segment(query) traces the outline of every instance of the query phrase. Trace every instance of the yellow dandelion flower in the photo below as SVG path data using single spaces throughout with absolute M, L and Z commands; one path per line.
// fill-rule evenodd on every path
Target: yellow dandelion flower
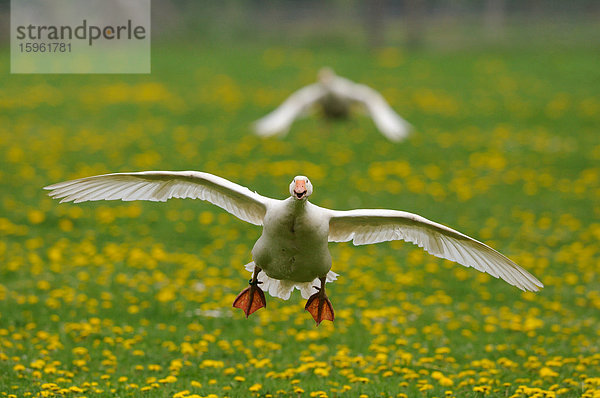
M 30 363 L 30 367 L 34 369 L 43 369 L 45 364 L 45 361 L 39 359 Z
M 257 392 L 261 390 L 262 389 L 262 385 L 260 384 L 255 384 L 251 386 L 247 389 L 251 392 Z
M 454 385 L 454 384 L 453 380 L 448 377 L 443 377 L 438 380 L 438 382 L 439 384 L 444 387 L 449 387 Z
M 29 220 L 31 224 L 38 224 L 42 223 L 45 219 L 45 214 L 44 212 L 40 210 L 34 209 L 35 210 L 30 210 L 27 215 L 28 219 Z
M 557 377 L 558 375 L 558 373 L 550 368 L 548 367 L 542 367 L 539 371 L 540 378 L 541 377 Z
M 327 368 L 315 368 L 313 372 L 314 372 L 315 375 L 323 377 L 328 377 L 330 372 Z
M 175 376 L 171 375 L 168 376 L 162 379 L 159 379 L 158 382 L 162 384 L 173 383 L 174 383 L 178 380 L 177 379 Z

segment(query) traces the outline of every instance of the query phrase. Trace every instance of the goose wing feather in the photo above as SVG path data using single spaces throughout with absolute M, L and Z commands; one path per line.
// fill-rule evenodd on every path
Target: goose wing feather
M 329 223 L 329 242 L 342 242 L 351 241 L 356 245 L 370 244 L 394 240 L 403 240 L 417 245 L 435 256 L 456 262 L 467 267 L 472 267 L 478 270 L 500 278 L 524 291 L 538 291 L 543 285 L 540 281 L 527 271 L 500 253 L 488 246 L 455 230 L 412 213 L 391 210 L 369 209 L 361 209 L 348 211 L 332 211 Z
M 80 202 L 100 200 L 116 200 L 131 201 L 136 200 L 165 201 L 171 198 L 188 198 L 205 200 L 220 207 L 244 221 L 257 225 L 262 225 L 268 203 L 271 199 L 260 195 L 244 187 L 220 177 L 208 173 L 193 171 L 143 171 L 145 172 L 117 173 L 94 176 L 54 184 L 43 188 L 49 190 L 49 196 L 65 202 Z

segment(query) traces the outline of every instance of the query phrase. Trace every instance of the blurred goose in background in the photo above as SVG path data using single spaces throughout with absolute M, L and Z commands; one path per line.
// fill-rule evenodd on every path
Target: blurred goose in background
M 246 316 L 267 305 L 261 285 L 273 296 L 287 300 L 295 287 L 307 301 L 306 308 L 318 325 L 323 319 L 334 321 L 334 311 L 325 291 L 325 283 L 335 281 L 338 275 L 331 271 L 332 262 L 327 243 L 352 241 L 356 246 L 394 240 L 402 240 L 416 244 L 435 256 L 448 259 L 500 278 L 524 291 L 538 291 L 543 285 L 538 279 L 509 259 L 490 247 L 455 230 L 408 212 L 379 209 L 362 209 L 346 211 L 331 210 L 309 203 L 308 198 L 313 192 L 313 186 L 306 176 L 296 176 L 289 185 L 289 198 L 282 200 L 269 198 L 215 175 L 194 171 L 146 171 L 142 172 L 106 174 L 59 183 L 45 187 L 52 198 L 60 198 L 62 202 L 81 202 L 97 200 L 136 200 L 165 201 L 171 198 L 188 198 L 205 200 L 222 208 L 242 220 L 263 227 L 262 234 L 252 249 L 253 262 L 245 266 L 252 274 L 250 285 L 237 296 L 233 305 L 243 310 Z
M 381 133 L 391 141 L 398 142 L 406 138 L 410 130 L 410 124 L 401 117 L 390 107 L 380 93 L 365 85 L 355 83 L 347 79 L 337 76 L 331 68 L 322 68 L 318 74 L 318 82 L 302 88 L 292 94 L 276 109 L 254 123 L 254 130 L 257 135 L 265 137 L 280 134 L 285 136 L 294 120 L 303 115 L 313 107 L 319 107 L 327 118 L 345 118 L 349 116 L 352 105 L 357 104 L 363 107 L 370 116 Z

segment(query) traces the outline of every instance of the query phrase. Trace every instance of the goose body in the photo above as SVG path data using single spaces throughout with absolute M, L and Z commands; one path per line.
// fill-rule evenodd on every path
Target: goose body
M 281 201 L 274 201 L 268 209 L 263 224 L 263 232 L 252 250 L 252 258 L 269 277 L 279 280 L 288 280 L 296 282 L 312 282 L 316 277 L 326 275 L 331 268 L 332 262 L 328 247 L 328 226 L 327 219 L 322 216 L 323 210 L 309 202 L 302 203 L 291 198 Z
M 294 288 L 300 289 L 303 297 L 308 299 L 307 308 L 318 323 L 324 319 L 333 320 L 333 309 L 325 293 L 325 283 L 334 281 L 338 276 L 331 269 L 332 262 L 327 243 L 352 241 L 356 245 L 368 244 L 394 240 L 402 240 L 416 244 L 437 257 L 448 259 L 500 278 L 524 291 L 535 291 L 544 286 L 538 279 L 506 257 L 488 246 L 455 230 L 408 212 L 380 209 L 361 209 L 346 211 L 331 210 L 310 203 L 307 198 L 313 193 L 313 185 L 305 176 L 296 176 L 289 186 L 290 197 L 283 200 L 268 198 L 223 178 L 207 173 L 192 171 L 149 171 L 144 172 L 107 174 L 63 182 L 45 187 L 52 198 L 60 198 L 62 202 L 80 202 L 92 200 L 138 200 L 165 201 L 171 198 L 192 198 L 206 200 L 222 208 L 244 221 L 263 227 L 262 233 L 252 249 L 253 262 L 246 265 L 246 270 L 254 272 L 250 287 L 242 292 L 234 304 L 249 314 L 265 305 L 260 283 L 272 296 L 288 299 Z M 321 287 L 315 286 L 320 281 Z
M 353 105 L 358 105 L 372 118 L 379 131 L 390 140 L 397 142 L 406 138 L 410 131 L 410 125 L 391 108 L 380 93 L 367 86 L 336 75 L 330 68 L 320 69 L 318 82 L 306 86 L 293 93 L 276 109 L 254 123 L 254 130 L 257 135 L 265 137 L 276 135 L 285 135 L 293 122 L 313 108 L 317 108 L 325 116 L 329 118 L 344 118 L 349 116 Z

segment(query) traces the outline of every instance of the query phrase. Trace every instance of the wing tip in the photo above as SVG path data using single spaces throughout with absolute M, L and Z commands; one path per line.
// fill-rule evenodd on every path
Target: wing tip
M 284 128 L 274 128 L 269 126 L 265 126 L 264 123 L 256 122 L 252 125 L 252 130 L 255 135 L 262 138 L 275 137 L 282 137 L 286 136 L 289 131 L 289 126 Z
M 42 187 L 42 189 L 47 190 L 55 190 L 61 188 L 62 188 L 68 183 L 72 181 L 65 181 L 61 182 L 52 184 Z
M 538 280 L 537 279 L 534 283 L 534 284 L 531 291 L 536 292 L 537 292 L 544 288 L 545 287 L 543 283 Z
M 51 192 L 47 192 L 47 196 L 53 199 L 57 200 L 62 198 L 59 203 L 63 203 L 63 202 L 67 201 L 66 195 L 61 194 L 61 193 L 56 191 L 54 187 L 53 189 L 51 184 L 50 186 L 43 187 L 42 189 L 48 190 Z
M 515 286 L 524 292 L 538 292 L 543 288 L 545 287 L 544 284 L 535 278 L 533 280 L 521 281 L 517 281 L 520 283 L 516 284 L 510 283 Z

